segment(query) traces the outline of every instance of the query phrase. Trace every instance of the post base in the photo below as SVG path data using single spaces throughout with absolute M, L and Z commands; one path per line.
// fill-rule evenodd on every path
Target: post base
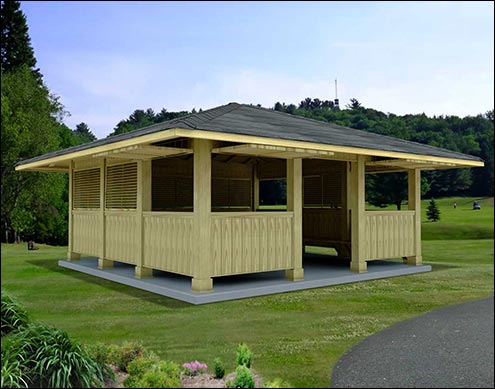
M 359 273 L 366 273 L 367 271 L 367 264 L 365 261 L 361 262 L 355 262 L 351 261 L 350 267 L 350 271 L 352 272 Z
M 192 291 L 195 292 L 200 293 L 204 293 L 213 291 L 213 282 L 212 278 L 206 278 L 202 279 L 196 278 L 192 278 Z
M 297 269 L 289 269 L 285 271 L 285 278 L 290 281 L 303 281 L 304 279 L 304 270 L 303 268 L 299 268 Z
M 112 260 L 108 260 L 103 258 L 99 258 L 98 261 L 98 269 L 102 270 L 106 269 L 113 268 L 113 262 Z
M 153 269 L 145 267 L 137 266 L 135 268 L 135 278 L 140 278 L 138 279 L 145 278 L 149 278 L 153 277 L 153 272 L 152 274 Z
M 416 266 L 421 266 L 422 264 L 422 256 L 409 256 L 405 258 L 405 263 L 409 265 Z
M 75 261 L 80 260 L 81 256 L 80 254 L 73 252 L 68 252 L 67 255 L 67 259 L 70 261 Z

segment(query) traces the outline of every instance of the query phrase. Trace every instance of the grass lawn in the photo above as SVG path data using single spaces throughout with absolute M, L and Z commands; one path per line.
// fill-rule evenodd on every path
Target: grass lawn
M 456 240 L 437 239 L 423 241 L 423 262 L 433 265 L 433 272 L 393 278 L 196 306 L 58 267 L 57 260 L 65 257 L 66 248 L 40 245 L 39 251 L 27 251 L 26 245 L 2 245 L 1 271 L 2 290 L 7 290 L 27 308 L 33 320 L 58 327 L 67 331 L 72 338 L 87 343 L 103 342 L 120 344 L 125 340 L 138 341 L 164 358 L 181 364 L 196 359 L 212 367 L 214 358 L 219 357 L 225 361 L 228 372 L 234 370 L 236 345 L 245 341 L 254 353 L 253 368 L 266 379 L 282 378 L 296 387 L 328 387 L 332 368 L 343 352 L 364 338 L 397 322 L 442 306 L 483 298 L 493 294 L 494 257 L 493 238 L 493 199 L 481 203 L 482 211 L 463 211 L 462 198 L 458 202 L 457 210 L 450 210 L 453 200 L 438 200 L 443 219 L 437 223 L 431 223 L 430 233 L 440 237 L 445 226 L 451 223 L 458 225 L 482 226 L 483 234 L 491 228 L 491 238 Z M 464 217 L 458 217 L 454 211 L 464 212 Z

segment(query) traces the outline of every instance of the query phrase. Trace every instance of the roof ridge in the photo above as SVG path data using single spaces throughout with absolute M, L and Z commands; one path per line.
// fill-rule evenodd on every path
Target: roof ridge
M 205 123 L 213 120 L 219 117 L 229 113 L 241 106 L 241 104 L 234 102 L 232 102 L 227 104 L 200 112 L 189 115 L 184 117 L 178 118 L 177 122 L 182 122 L 188 126 L 196 129 L 199 124 Z

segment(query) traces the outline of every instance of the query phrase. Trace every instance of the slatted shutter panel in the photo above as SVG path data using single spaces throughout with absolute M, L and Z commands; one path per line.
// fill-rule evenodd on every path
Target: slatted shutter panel
M 157 177 L 153 176 L 152 187 L 152 209 L 155 211 L 165 210 L 167 209 L 174 208 L 175 204 L 175 199 L 176 185 L 174 177 L 162 177 L 164 176 Z
M 251 180 L 244 179 L 214 178 L 212 178 L 212 208 L 251 208 Z
M 137 163 L 128 163 L 126 164 L 116 165 L 107 167 L 106 188 L 106 208 L 117 209 L 136 209 L 137 203 Z
M 229 206 L 236 207 L 251 208 L 251 180 L 229 179 Z
M 311 206 L 316 207 L 314 206 L 320 207 L 322 204 L 322 187 L 321 176 L 308 176 L 303 178 L 304 183 L 303 196 L 304 206 Z
M 228 207 L 229 201 L 229 180 L 225 178 L 212 178 L 212 185 L 211 189 L 212 197 L 211 201 L 212 203 L 212 207 L 217 207 L 219 208 L 224 207 Z
M 193 177 L 183 177 L 181 178 L 176 178 L 176 203 L 179 208 L 193 208 Z
M 342 187 L 342 178 L 341 173 L 335 172 L 330 175 L 322 175 L 322 206 L 326 207 L 337 208 L 342 207 L 341 195 Z
M 92 208 L 100 208 L 100 171 L 99 167 L 94 169 L 89 169 L 77 171 L 74 171 L 73 180 L 73 191 L 72 195 L 73 207 L 75 209 L 85 208 L 83 209 Z

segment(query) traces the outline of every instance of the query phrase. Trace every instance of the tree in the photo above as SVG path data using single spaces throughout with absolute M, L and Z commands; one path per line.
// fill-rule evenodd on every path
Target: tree
M 1 175 L 2 179 L 1 192 L 1 218 L 2 240 L 9 241 L 19 233 L 24 233 L 24 237 L 33 233 L 39 242 L 41 236 L 56 239 L 60 238 L 59 234 L 65 229 L 59 226 L 66 221 L 58 219 L 66 212 L 66 200 L 63 196 L 66 177 L 62 174 L 50 174 L 35 172 L 15 172 L 15 166 L 18 162 L 56 150 L 68 143 L 62 143 L 64 128 L 59 121 L 63 108 L 56 98 L 52 97 L 47 88 L 40 84 L 31 70 L 26 65 L 2 74 L 1 85 L 1 100 L 2 104 L 1 121 Z M 70 137 L 64 142 L 71 142 Z
M 358 108 L 363 108 L 361 104 L 357 99 L 353 98 L 350 99 L 350 104 L 348 104 L 347 103 L 346 108 L 353 110 L 360 109 Z
M 87 124 L 83 122 L 82 122 L 77 125 L 76 126 L 75 130 L 73 130 L 73 135 L 77 144 L 89 143 L 90 142 L 97 140 L 96 136 L 94 135 Z
M 366 176 L 366 200 L 372 205 L 383 207 L 389 204 L 394 204 L 397 208 L 397 210 L 401 210 L 401 206 L 404 200 L 408 200 L 408 178 L 406 173 L 382 173 L 378 174 L 370 174 Z M 429 189 L 428 181 L 422 176 L 421 183 L 421 195 L 424 195 Z
M 136 110 L 126 119 L 120 121 L 114 129 L 114 132 L 108 136 L 112 136 L 124 133 L 148 126 L 165 121 L 166 121 L 189 115 L 190 113 L 186 111 L 174 112 L 168 112 L 164 107 L 157 115 L 150 107 L 146 110 Z
M 28 25 L 24 14 L 20 8 L 20 2 L 8 0 L 6 1 L 1 1 L 1 17 L 0 15 L 2 29 L 1 38 L 1 73 L 13 70 L 23 65 L 27 65 L 32 72 L 36 75 L 36 79 L 41 82 L 41 75 L 39 71 L 36 67 L 36 61 L 28 32 Z
M 433 222 L 439 221 L 440 219 L 440 211 L 434 199 L 432 198 L 429 203 L 426 214 L 427 215 L 427 219 Z
M 131 114 L 128 119 L 121 120 L 114 129 L 113 133 L 109 134 L 109 137 L 117 135 L 124 133 L 154 124 L 154 120 L 155 116 L 154 112 L 150 107 L 146 111 L 138 109 Z

